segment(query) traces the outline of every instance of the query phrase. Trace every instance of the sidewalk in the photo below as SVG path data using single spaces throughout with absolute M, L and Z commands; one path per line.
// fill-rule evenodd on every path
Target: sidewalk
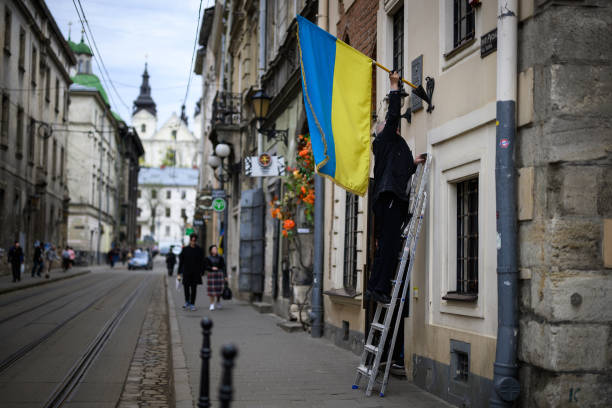
M 233 408 L 318 407 L 408 407 L 420 408 L 451 407 L 448 404 L 404 380 L 392 377 L 384 398 L 380 398 L 375 391 L 371 397 L 366 397 L 362 389 L 352 391 L 351 387 L 359 357 L 348 351 L 337 347 L 324 339 L 315 339 L 305 332 L 287 333 L 276 326 L 277 317 L 256 312 L 248 303 L 237 301 L 226 302 L 223 309 L 210 312 L 204 285 L 198 287 L 197 311 L 191 313 L 180 308 L 184 302 L 182 291 L 175 290 L 174 279 L 168 280 L 169 304 L 174 306 L 174 313 L 170 312 L 171 325 L 178 323 L 189 379 L 193 402 L 198 400 L 201 363 L 199 352 L 202 345 L 200 322 L 202 317 L 208 316 L 213 320 L 210 395 L 213 401 L 217 400 L 221 366 L 220 347 L 229 341 L 237 345 L 239 352 L 233 374 L 234 384 Z M 186 385 L 179 374 L 174 389 L 184 389 Z M 180 345 L 174 344 L 173 355 L 180 351 Z
M 13 283 L 11 274 L 0 276 L 0 294 L 1 294 L 46 284 L 90 273 L 93 271 L 110 268 L 107 264 L 95 265 L 90 266 L 74 267 L 65 272 L 64 273 L 62 268 L 53 268 L 50 273 L 50 278 L 46 279 L 43 272 L 42 277 L 31 277 L 31 270 L 25 270 L 19 282 Z M 117 269 L 122 268 L 119 265 Z

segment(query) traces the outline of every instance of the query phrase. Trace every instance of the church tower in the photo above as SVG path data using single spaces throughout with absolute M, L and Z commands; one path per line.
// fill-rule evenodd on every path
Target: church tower
M 145 67 L 142 76 L 142 82 L 140 88 L 140 93 L 133 104 L 132 125 L 136 130 L 142 141 L 151 140 L 156 132 L 157 126 L 156 105 L 151 96 L 151 88 L 149 84 L 149 76 L 147 68 L 147 63 L 145 63 Z M 145 150 L 145 163 L 148 164 L 147 152 Z

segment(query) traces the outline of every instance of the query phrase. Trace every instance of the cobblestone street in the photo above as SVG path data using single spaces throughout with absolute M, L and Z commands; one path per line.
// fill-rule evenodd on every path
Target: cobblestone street
M 223 309 L 210 312 L 204 286 L 198 286 L 197 312 L 182 311 L 183 293 L 174 289 L 174 279 L 168 279 L 170 304 L 174 307 L 187 367 L 192 400 L 196 401 L 199 394 L 201 333 L 200 323 L 201 317 L 208 316 L 213 320 L 211 372 L 211 399 L 217 402 L 221 365 L 220 349 L 222 345 L 231 342 L 237 345 L 239 351 L 234 371 L 234 401 L 232 406 L 237 408 L 276 407 L 410 407 L 429 408 L 450 406 L 441 400 L 423 391 L 405 380 L 391 378 L 385 399 L 376 396 L 366 397 L 362 389 L 352 391 L 351 387 L 359 357 L 348 351 L 341 349 L 324 339 L 314 339 L 304 332 L 290 333 L 284 332 L 276 324 L 279 320 L 273 315 L 257 313 L 248 303 L 234 300 L 224 304 Z M 178 377 L 176 388 L 185 387 Z M 192 406 L 187 403 L 176 407 Z
M 170 406 L 171 395 L 168 376 L 170 363 L 169 354 L 168 329 L 168 319 L 165 301 L 166 291 L 164 285 L 159 285 L 149 306 L 147 312 L 122 393 L 117 408 L 160 407 L 166 407 Z

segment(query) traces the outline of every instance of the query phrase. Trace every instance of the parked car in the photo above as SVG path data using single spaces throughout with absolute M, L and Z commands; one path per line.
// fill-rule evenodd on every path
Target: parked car
M 134 255 L 128 262 L 128 270 L 141 269 L 145 269 L 152 270 L 153 268 L 152 258 L 147 251 L 135 251 Z

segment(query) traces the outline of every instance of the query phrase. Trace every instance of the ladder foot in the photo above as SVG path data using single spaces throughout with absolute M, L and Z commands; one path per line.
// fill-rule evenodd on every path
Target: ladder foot
M 360 387 L 357 385 L 353 384 L 352 387 L 352 389 L 357 389 Z
M 381 392 L 380 395 L 380 397 L 384 397 L 384 393 Z

